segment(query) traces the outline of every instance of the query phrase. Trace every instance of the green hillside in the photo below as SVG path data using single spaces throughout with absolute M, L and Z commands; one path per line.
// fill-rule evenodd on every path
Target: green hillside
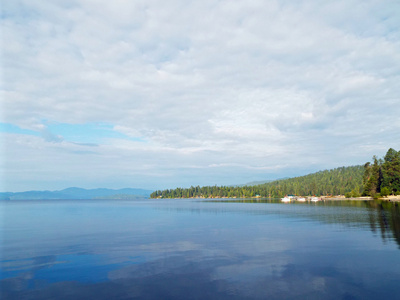
M 153 192 L 150 196 L 152 198 L 160 197 L 165 198 L 216 197 L 252 197 L 256 196 L 267 197 L 282 197 L 289 194 L 298 195 L 343 195 L 347 192 L 352 192 L 355 194 L 361 194 L 363 190 L 363 182 L 364 166 L 351 166 L 349 167 L 343 167 L 322 171 L 304 176 L 279 180 L 257 185 L 249 185 L 237 187 L 233 186 L 212 186 L 181 188 Z

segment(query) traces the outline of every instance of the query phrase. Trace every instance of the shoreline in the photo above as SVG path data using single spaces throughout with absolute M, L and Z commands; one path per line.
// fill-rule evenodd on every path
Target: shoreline
M 330 200 L 337 201 L 350 200 L 367 201 L 371 201 L 375 199 L 372 197 L 353 197 L 347 198 L 343 196 L 335 196 L 333 197 L 321 196 L 321 200 Z M 392 196 L 382 197 L 381 197 L 375 200 L 387 201 L 392 202 L 400 202 L 400 196 L 396 196 L 390 195 Z
M 164 198 L 160 197 L 154 198 L 148 198 L 151 199 L 202 199 L 206 200 L 219 199 L 229 200 L 230 199 L 234 200 L 234 199 L 238 200 L 243 199 L 259 199 L 261 200 L 266 199 L 270 199 L 272 198 L 264 197 L 258 197 L 260 196 L 250 197 L 246 198 L 246 197 L 205 197 L 199 196 L 201 197 L 193 197 L 185 198 L 187 197 L 169 198 Z M 375 199 L 372 197 L 353 197 L 347 198 L 344 196 L 319 196 L 321 197 L 316 197 L 319 198 L 321 202 L 322 201 L 350 201 L 348 200 L 355 201 L 372 201 Z M 376 200 L 382 201 L 395 202 L 400 202 L 400 195 L 396 196 L 389 196 L 376 199 Z M 278 198 L 273 198 L 276 199 L 280 199 Z

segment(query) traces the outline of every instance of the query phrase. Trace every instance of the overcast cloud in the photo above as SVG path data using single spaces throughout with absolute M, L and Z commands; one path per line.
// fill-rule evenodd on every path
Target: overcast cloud
M 400 151 L 400 4 L 397 0 L 289 1 L 220 1 L 214 0 L 192 1 L 181 0 L 161 1 L 102 1 L 96 0 L 60 1 L 4 0 L 1 5 L 2 64 L 1 97 L 2 191 L 20 191 L 32 189 L 61 189 L 70 186 L 119 188 L 123 187 L 162 188 L 186 187 L 192 185 L 225 185 L 304 174 L 345 165 L 363 164 L 375 154 L 382 157 L 390 146 Z

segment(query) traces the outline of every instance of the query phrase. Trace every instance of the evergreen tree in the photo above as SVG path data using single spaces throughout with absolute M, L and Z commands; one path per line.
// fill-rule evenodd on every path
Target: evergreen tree
M 400 151 L 395 151 L 394 149 L 390 148 L 384 157 L 384 161 L 382 165 L 382 173 L 383 179 L 381 185 L 382 188 L 387 187 L 390 192 L 396 192 L 400 191 Z
M 389 191 L 391 193 L 396 193 L 400 191 L 400 152 L 390 148 L 387 152 L 383 160 L 379 158 L 378 160 L 376 156 L 372 157 L 374 162 L 372 166 L 368 161 L 365 165 L 364 170 L 363 182 L 364 190 L 364 195 L 374 196 L 375 194 L 380 193 L 383 189 L 385 194 Z

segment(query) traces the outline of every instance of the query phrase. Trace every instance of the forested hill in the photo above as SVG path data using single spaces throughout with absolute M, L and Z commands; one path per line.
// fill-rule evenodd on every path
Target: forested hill
M 304 176 L 286 179 L 278 180 L 258 185 L 251 185 L 237 187 L 231 186 L 211 186 L 184 188 L 180 188 L 153 192 L 149 197 L 154 198 L 160 197 L 166 198 L 215 197 L 252 197 L 256 196 L 267 197 L 281 197 L 292 194 L 293 195 L 343 195 L 348 192 L 352 192 L 355 196 L 361 194 L 363 187 L 363 178 L 364 170 L 363 166 L 351 166 L 349 167 L 342 167 L 330 170 L 322 171 Z

